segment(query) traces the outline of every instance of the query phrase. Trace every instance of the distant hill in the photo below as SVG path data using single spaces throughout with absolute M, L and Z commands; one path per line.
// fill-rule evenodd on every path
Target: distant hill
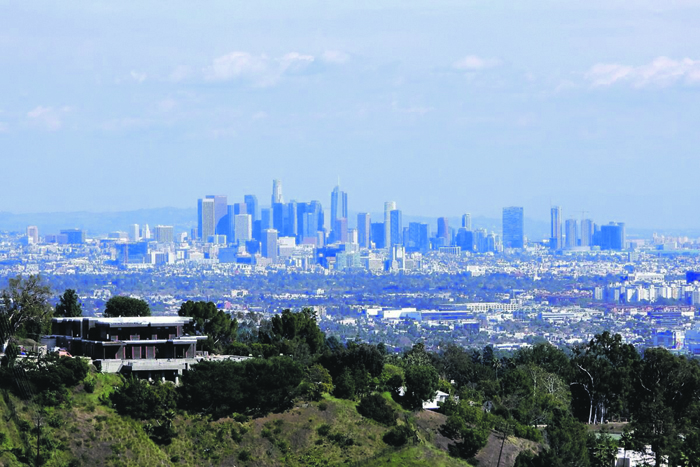
M 173 225 L 176 231 L 187 231 L 197 224 L 197 211 L 193 208 L 179 208 L 165 207 L 167 208 L 144 209 L 131 211 L 109 212 L 86 212 L 40 213 L 16 214 L 5 212 L 0 212 L 0 231 L 24 232 L 27 226 L 32 225 L 38 226 L 41 236 L 47 233 L 58 233 L 61 229 L 76 228 L 86 229 L 89 236 L 102 235 L 116 231 L 128 231 L 128 226 L 135 223 L 141 225 L 148 224 L 152 228 L 156 225 Z

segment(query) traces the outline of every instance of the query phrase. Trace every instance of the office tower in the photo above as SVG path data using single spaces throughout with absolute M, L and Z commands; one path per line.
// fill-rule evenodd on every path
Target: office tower
M 272 211 L 272 228 L 284 236 L 284 224 L 286 207 L 284 203 L 276 203 L 272 205 L 271 213 Z
M 462 228 L 466 229 L 466 230 L 470 231 L 472 230 L 471 221 L 471 214 L 467 213 L 462 216 Z
M 270 208 L 265 208 L 261 209 L 261 230 L 265 230 L 273 228 L 272 227 L 272 209 Z
M 488 251 L 487 244 L 487 231 L 484 229 L 476 229 L 474 232 L 474 239 L 475 247 L 478 252 L 483 253 Z
M 390 212 L 390 246 L 399 245 L 402 243 L 402 232 L 403 228 L 402 223 L 402 215 L 401 210 L 395 209 Z
M 39 242 L 39 231 L 37 226 L 28 226 L 26 230 L 27 239 L 27 243 L 30 244 L 38 244 Z
M 246 213 L 251 215 L 253 223 L 260 218 L 259 213 L 258 201 L 256 195 L 244 195 L 244 201 L 246 205 Z
M 284 202 L 282 192 L 282 184 L 280 180 L 273 180 L 273 185 L 271 201 L 271 205 Z
M 563 247 L 562 240 L 561 211 L 561 209 L 559 206 L 553 206 L 551 209 L 550 241 L 550 248 L 555 250 L 559 250 Z
M 359 213 L 357 216 L 358 243 L 361 248 L 369 248 L 371 235 L 370 232 L 371 226 L 371 219 L 369 213 Z
M 611 222 L 610 224 L 600 226 L 600 246 L 602 250 L 613 250 L 620 251 L 626 248 L 626 244 L 625 223 L 617 223 Z
M 588 219 L 582 219 L 581 223 L 580 244 L 582 246 L 593 246 L 593 224 L 592 220 Z
M 203 199 L 198 199 L 198 232 L 199 238 L 206 242 L 210 236 L 216 235 L 216 229 L 215 200 L 208 197 Z
M 347 193 L 340 190 L 340 186 L 336 186 L 331 193 L 331 233 L 332 241 L 336 239 L 337 236 L 334 230 L 334 226 L 336 225 L 336 221 L 340 218 L 348 218 L 347 203 Z
M 60 234 L 66 236 L 66 244 L 84 244 L 86 240 L 86 234 L 84 230 L 80 229 L 66 229 L 60 231 Z
M 245 203 L 235 203 L 231 206 L 233 206 L 233 213 L 235 217 L 235 215 L 244 214 L 249 214 L 247 211 L 247 204 Z
M 155 228 L 155 238 L 156 242 L 161 243 L 174 243 L 174 230 L 173 226 L 169 226 L 157 225 Z
M 503 242 L 504 248 L 524 248 L 524 209 L 521 207 L 507 207 L 503 209 L 502 225 L 503 235 Z
M 396 210 L 396 203 L 392 201 L 384 203 L 384 228 L 385 232 L 384 235 L 383 248 L 388 248 L 391 244 L 391 211 Z
M 141 239 L 145 240 L 149 240 L 151 238 L 151 234 L 150 229 L 148 224 L 145 224 L 143 228 L 142 229 L 141 235 Z
M 293 200 L 285 204 L 284 219 L 284 236 L 291 237 L 296 237 L 299 231 L 298 228 L 297 205 L 298 206 L 296 201 Z
M 409 251 L 425 253 L 429 250 L 430 245 L 429 232 L 429 225 L 426 223 L 410 222 L 408 229 L 408 235 L 409 241 L 407 246 Z
M 384 223 L 370 223 L 370 241 L 374 243 L 374 249 L 381 249 L 385 247 L 384 243 L 386 236 L 385 227 Z
M 440 217 L 437 221 L 437 237 L 443 238 L 445 239 L 449 239 L 449 232 L 448 219 L 445 217 Z M 450 242 L 445 242 L 447 246 Z
M 566 238 L 565 240 L 567 248 L 572 248 L 578 246 L 578 232 L 577 221 L 574 219 L 567 219 L 565 222 L 565 228 Z
M 335 242 L 344 243 L 348 243 L 348 227 L 347 218 L 337 218 L 333 231 L 335 232 L 334 237 Z
M 129 229 L 129 240 L 133 242 L 139 241 L 140 237 L 140 228 L 139 224 L 132 224 Z
M 235 214 L 234 241 L 240 245 L 244 244 L 252 239 L 252 216 L 249 214 Z
M 263 231 L 261 248 L 262 252 L 262 256 L 270 259 L 276 262 L 277 258 L 277 244 L 278 232 L 273 229 L 268 229 Z
M 207 195 L 205 199 L 213 200 L 214 204 L 214 231 L 216 235 L 226 235 L 229 227 L 229 221 L 227 217 L 228 213 L 228 209 L 227 196 L 223 195 Z
M 455 241 L 455 245 L 460 247 L 464 251 L 470 252 L 474 251 L 474 233 L 466 228 L 462 226 L 457 232 Z

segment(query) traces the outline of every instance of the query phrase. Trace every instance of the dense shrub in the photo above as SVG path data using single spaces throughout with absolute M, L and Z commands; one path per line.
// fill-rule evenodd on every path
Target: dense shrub
M 409 426 L 405 425 L 396 426 L 390 430 L 383 436 L 383 440 L 386 444 L 397 447 L 405 445 L 408 441 L 414 437 L 415 433 Z
M 201 362 L 183 375 L 180 391 L 182 407 L 187 410 L 206 413 L 218 418 L 228 416 L 234 413 L 261 416 L 271 412 L 281 412 L 291 407 L 296 390 L 303 377 L 302 367 L 289 357 L 273 357 L 267 360 L 253 359 L 242 362 L 225 361 L 221 362 Z
M 174 388 L 171 383 L 151 382 L 136 379 L 132 377 L 128 379 L 110 395 L 110 399 L 114 407 L 119 414 L 130 416 L 134 418 L 142 420 L 155 419 L 160 419 L 164 417 L 168 411 L 175 409 L 177 404 L 177 396 Z
M 392 426 L 396 424 L 396 419 L 398 415 L 391 407 L 388 401 L 379 394 L 373 394 L 362 399 L 357 407 L 358 412 L 362 415 L 366 417 L 388 426 Z

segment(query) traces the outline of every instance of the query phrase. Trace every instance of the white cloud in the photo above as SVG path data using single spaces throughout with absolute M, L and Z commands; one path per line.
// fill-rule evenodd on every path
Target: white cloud
M 133 70 L 130 73 L 130 78 L 139 83 L 141 83 L 145 81 L 147 77 L 147 74 L 143 72 L 140 72 Z
M 288 53 L 279 58 L 273 59 L 264 54 L 260 55 L 254 55 L 247 52 L 236 51 L 214 59 L 211 65 L 205 67 L 203 71 L 205 79 L 212 81 L 228 81 L 238 79 L 248 79 L 258 86 L 269 86 L 277 83 L 283 75 L 300 73 L 315 61 L 315 57 L 311 55 L 306 55 L 295 52 Z
M 262 75 L 268 70 L 268 58 L 264 55 L 258 56 L 254 56 L 246 52 L 232 52 L 214 59 L 212 65 L 204 69 L 205 78 L 214 81 L 224 81 L 240 77 Z
M 485 58 L 474 55 L 469 55 L 453 63 L 453 68 L 460 70 L 471 71 L 478 71 L 498 66 L 501 62 L 500 60 L 493 58 Z
M 647 86 L 666 86 L 682 82 L 687 84 L 700 83 L 700 60 L 694 60 L 687 58 L 676 60 L 661 56 L 647 64 L 639 66 L 599 63 L 589 69 L 584 77 L 595 87 L 609 86 L 618 83 L 626 83 L 639 88 Z
M 62 116 L 71 111 L 70 107 L 66 106 L 56 109 L 52 107 L 45 107 L 40 105 L 28 112 L 26 117 L 33 123 L 43 127 L 51 131 L 56 131 L 62 127 Z
M 341 51 L 334 50 L 330 50 L 325 52 L 321 55 L 321 59 L 325 62 L 335 64 L 343 64 L 349 61 L 350 57 L 348 54 Z
M 310 55 L 305 55 L 295 52 L 290 53 L 286 54 L 280 59 L 278 59 L 279 64 L 279 68 L 282 73 L 289 72 L 297 72 L 302 70 L 314 62 L 314 57 Z

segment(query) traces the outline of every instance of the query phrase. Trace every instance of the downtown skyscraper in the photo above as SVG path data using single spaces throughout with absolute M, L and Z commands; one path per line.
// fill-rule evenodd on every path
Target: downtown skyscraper
M 561 207 L 557 206 L 553 206 L 550 213 L 551 217 L 550 228 L 550 240 L 549 244 L 551 249 L 560 250 L 563 246 L 562 242 Z
M 338 227 L 344 223 L 338 221 L 341 219 L 346 219 L 345 225 L 347 224 L 348 210 L 348 206 L 347 193 L 340 190 L 340 186 L 338 185 L 333 190 L 331 194 L 331 242 L 338 241 L 340 240 L 340 232 L 338 232 Z
M 524 248 L 524 211 L 523 207 L 507 207 L 503 209 L 502 221 L 503 239 L 503 244 L 504 248 Z

